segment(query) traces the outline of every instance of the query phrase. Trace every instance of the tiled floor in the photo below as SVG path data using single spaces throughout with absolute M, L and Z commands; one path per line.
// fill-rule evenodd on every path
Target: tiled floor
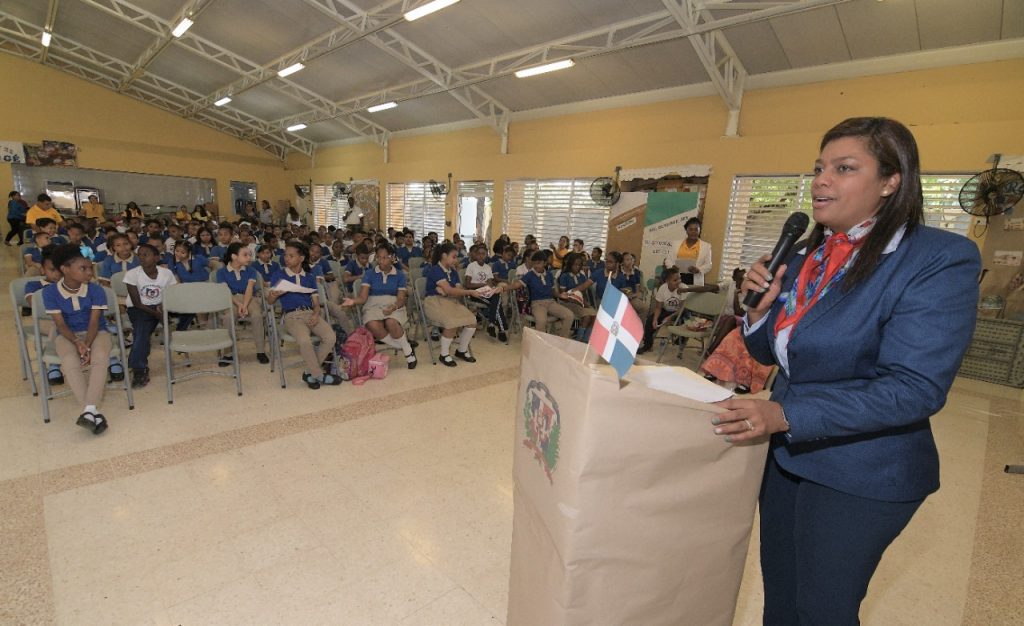
M 99 439 L 72 424 L 76 409 L 68 399 L 54 402 L 54 422 L 44 425 L 12 358 L 0 366 L 0 414 L 5 432 L 0 449 L 0 623 L 121 624 L 501 624 L 506 616 L 512 509 L 511 464 L 518 350 L 479 337 L 474 344 L 481 363 L 450 369 L 430 365 L 424 349 L 417 371 L 395 370 L 386 381 L 312 392 L 300 386 L 292 369 L 289 389 L 280 389 L 273 374 L 249 359 L 243 366 L 244 397 L 238 398 L 217 379 L 202 379 L 182 384 L 175 405 L 166 405 L 162 367 L 154 367 L 154 384 L 137 395 L 136 411 L 127 411 L 123 397 L 108 391 L 104 408 L 113 426 Z M 1019 624 L 1023 603 L 1010 560 L 1021 554 L 1024 479 L 999 473 L 1004 462 L 1024 462 L 1021 391 L 959 379 L 947 407 L 933 422 L 942 457 L 942 490 L 929 499 L 883 560 L 861 615 L 866 624 Z M 735 624 L 759 622 L 760 585 L 755 527 Z M 0 323 L 10 329 L 12 313 L 6 300 L 0 307 Z M 0 333 L 0 349 L 16 353 L 11 333 Z M 14 256 L 7 249 L 0 270 L 10 278 Z

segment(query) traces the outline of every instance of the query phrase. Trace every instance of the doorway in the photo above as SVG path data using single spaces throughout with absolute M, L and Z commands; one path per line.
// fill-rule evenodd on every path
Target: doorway
M 257 186 L 255 182 L 235 181 L 230 181 L 231 199 L 231 205 L 232 209 L 236 215 L 243 216 L 245 213 L 246 204 L 250 202 L 254 211 L 256 210 Z

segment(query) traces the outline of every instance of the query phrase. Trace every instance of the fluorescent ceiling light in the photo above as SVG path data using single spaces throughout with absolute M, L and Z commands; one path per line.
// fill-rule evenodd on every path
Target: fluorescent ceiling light
M 420 7 L 410 11 L 404 14 L 404 18 L 408 21 L 413 21 L 457 3 L 460 0 L 435 0 Z
M 47 31 L 43 31 L 41 38 L 41 42 L 44 47 L 49 47 L 51 42 L 52 34 Z
M 214 105 L 219 107 L 227 104 L 233 100 L 230 97 L 226 96 L 214 102 Z
M 194 23 L 192 20 L 186 17 L 181 20 L 181 22 L 173 29 L 172 33 L 173 37 L 178 38 L 182 36 Z
M 575 65 L 573 59 L 566 59 L 564 60 L 555 62 L 526 69 L 515 72 L 515 75 L 520 78 L 524 78 L 550 72 L 569 68 Z
M 307 128 L 307 125 L 303 123 L 300 123 L 287 127 L 287 131 L 288 131 L 292 132 L 301 130 Z
M 278 72 L 278 77 L 286 77 L 299 71 L 305 68 L 304 64 L 300 63 L 296 63 L 283 69 Z
M 369 107 L 366 112 L 373 113 L 390 109 L 397 107 L 397 103 L 393 101 Z

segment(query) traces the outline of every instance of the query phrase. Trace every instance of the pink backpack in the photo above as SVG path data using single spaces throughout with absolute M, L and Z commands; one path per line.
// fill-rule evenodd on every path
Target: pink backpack
M 376 353 L 374 336 L 365 328 L 359 327 L 349 335 L 342 347 L 341 360 L 343 366 L 347 366 L 347 379 L 352 380 L 369 375 L 371 370 L 370 364 Z
M 377 353 L 370 359 L 370 377 L 374 379 L 385 379 L 388 373 L 391 355 L 384 353 Z

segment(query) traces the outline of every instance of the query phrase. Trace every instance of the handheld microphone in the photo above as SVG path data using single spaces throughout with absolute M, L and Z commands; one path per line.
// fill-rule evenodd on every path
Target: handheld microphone
M 767 266 L 768 273 L 774 277 L 778 269 L 782 265 L 795 243 L 805 232 L 809 224 L 809 218 L 806 213 L 794 212 L 789 217 L 784 225 L 779 239 L 773 251 Z M 742 303 L 742 309 L 747 310 L 757 307 L 764 294 L 754 290 L 749 290 Z

